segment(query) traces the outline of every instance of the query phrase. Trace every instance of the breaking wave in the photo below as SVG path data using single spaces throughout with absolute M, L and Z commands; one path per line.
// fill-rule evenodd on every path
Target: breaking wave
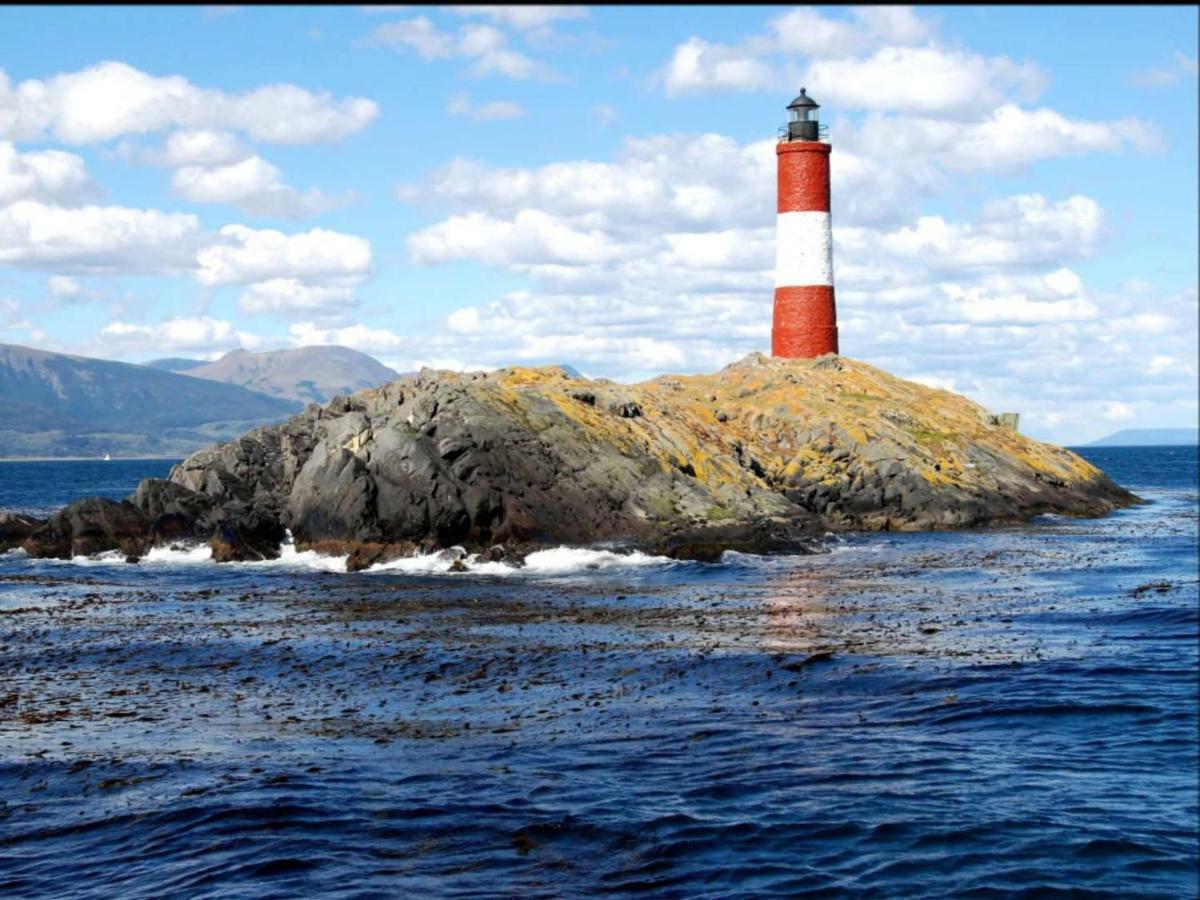
M 561 546 L 533 552 L 520 563 L 489 561 L 460 547 L 392 560 L 374 565 L 357 574 L 366 575 L 388 573 L 414 575 L 519 576 L 534 577 L 565 576 L 620 569 L 639 569 L 687 565 L 674 559 L 638 552 Z M 291 533 L 287 531 L 278 559 L 220 564 L 224 566 L 262 570 L 307 571 L 346 573 L 347 556 L 326 555 L 310 550 L 297 550 Z M 153 547 L 141 560 L 139 565 L 151 567 L 215 566 L 210 546 L 201 544 L 188 546 L 175 545 Z M 125 565 L 125 556 L 119 551 L 110 551 L 90 556 L 77 556 L 69 560 L 39 560 L 39 562 L 88 567 Z

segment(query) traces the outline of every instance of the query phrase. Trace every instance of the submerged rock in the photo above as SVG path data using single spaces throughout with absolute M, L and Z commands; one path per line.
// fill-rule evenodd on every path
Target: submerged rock
M 843 356 L 791 361 L 753 354 L 713 375 L 664 377 L 633 386 L 569 376 L 560 367 L 503 369 L 488 374 L 424 371 L 381 387 L 308 408 L 284 424 L 255 430 L 234 441 L 201 451 L 174 468 L 168 482 L 144 482 L 130 500 L 153 527 L 155 541 L 188 531 L 213 540 L 218 558 L 261 558 L 275 552 L 286 528 L 300 547 L 337 548 L 358 569 L 396 556 L 462 545 L 473 553 L 496 553 L 491 548 L 615 543 L 692 559 L 714 559 L 727 548 L 760 551 L 805 548 L 808 537 L 823 531 L 956 528 L 1024 519 L 1040 513 L 1098 515 L 1137 500 L 1077 455 L 993 424 L 988 411 L 962 397 L 900 379 Z

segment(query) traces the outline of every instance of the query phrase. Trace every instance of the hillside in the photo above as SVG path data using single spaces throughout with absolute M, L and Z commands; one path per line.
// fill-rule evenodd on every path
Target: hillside
M 265 396 L 236 386 L 201 380 L 170 372 L 124 363 L 53 353 L 15 345 L 0 345 L 0 456 L 75 456 L 184 455 L 211 443 L 227 439 L 253 427 L 285 418 L 301 406 L 296 402 Z
M 398 373 L 369 356 L 346 347 L 329 345 L 256 353 L 240 350 L 232 351 L 217 361 L 186 370 L 189 376 L 238 385 L 273 397 L 305 403 L 326 403 L 335 396 L 348 394 L 387 383 L 399 377 Z

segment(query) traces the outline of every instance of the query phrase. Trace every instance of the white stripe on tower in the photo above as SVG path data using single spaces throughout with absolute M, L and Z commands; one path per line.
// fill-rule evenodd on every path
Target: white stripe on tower
M 777 287 L 816 285 L 833 286 L 831 222 L 830 212 L 810 211 L 780 212 L 777 216 L 777 235 L 775 283 Z

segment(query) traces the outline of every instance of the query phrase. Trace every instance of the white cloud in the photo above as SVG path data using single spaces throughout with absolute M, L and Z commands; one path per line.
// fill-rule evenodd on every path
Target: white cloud
M 1119 401 L 1109 401 L 1104 404 L 1103 413 L 1105 419 L 1112 422 L 1119 422 L 1128 420 L 1134 418 L 1134 410 L 1129 404 Z
M 386 328 L 372 328 L 362 323 L 344 327 L 325 328 L 313 322 L 299 322 L 289 326 L 289 333 L 292 343 L 297 346 L 306 346 L 318 344 L 335 344 L 350 347 L 366 353 L 386 353 L 405 348 L 411 348 L 415 342 Z
M 196 257 L 198 267 L 197 278 L 203 285 L 214 286 L 260 282 L 278 278 L 300 278 L 315 282 L 338 280 L 357 282 L 366 277 L 373 267 L 370 242 L 357 236 L 321 229 L 290 235 L 271 229 L 256 230 L 240 225 L 227 225 L 218 232 L 217 241 L 202 249 Z
M 850 10 L 850 18 L 830 18 L 811 7 L 799 7 L 770 20 L 765 32 L 751 37 L 736 45 L 713 42 L 694 36 L 676 46 L 669 60 L 651 80 L 662 85 L 668 96 L 727 90 L 777 90 L 780 84 L 802 83 L 801 71 L 794 60 L 798 55 L 815 61 L 830 60 L 841 61 L 882 48 L 900 48 L 932 41 L 935 31 L 929 23 L 919 18 L 911 7 L 858 7 Z M 810 83 L 825 85 L 819 76 L 807 78 Z
M 357 302 L 353 286 L 349 284 L 316 285 L 307 283 L 297 278 L 273 278 L 249 286 L 239 297 L 239 307 L 248 314 L 267 313 L 310 313 L 314 310 L 326 311 L 354 306 Z
M 751 42 L 750 47 L 760 46 L 765 50 L 788 53 L 799 53 L 812 58 L 842 57 L 867 52 L 881 44 L 910 45 L 922 43 L 934 38 L 934 30 L 931 24 L 919 18 L 911 7 L 897 6 L 893 7 L 857 7 L 850 9 L 851 19 L 829 19 L 811 7 L 799 7 L 772 20 L 767 26 L 775 39 L 773 44 L 763 45 L 759 42 Z
M 1039 161 L 1097 152 L 1118 153 L 1127 149 L 1154 150 L 1161 142 L 1156 128 L 1138 120 L 1099 121 L 1071 120 L 1050 109 L 1025 110 L 1008 104 L 973 122 L 871 114 L 858 126 L 843 122 L 834 136 L 835 151 L 830 158 L 835 219 L 842 223 L 881 224 L 910 220 L 926 198 L 950 189 L 954 178 L 962 174 L 1014 171 Z
M 1096 200 L 1078 195 L 1054 204 L 1036 193 L 1005 198 L 986 204 L 978 223 L 951 223 L 939 216 L 921 216 L 914 224 L 889 231 L 863 227 L 834 228 L 835 243 L 838 250 L 853 259 L 884 255 L 899 261 L 912 261 L 932 271 L 985 269 L 1000 267 L 1058 264 L 1065 260 L 1085 257 L 1093 253 L 1102 233 L 1103 213 Z
M 1195 79 L 1200 72 L 1200 63 L 1197 59 L 1181 52 L 1177 51 L 1169 65 L 1136 72 L 1131 76 L 1130 81 L 1136 86 L 1153 88 L 1171 86 L 1183 78 Z
M 202 238 L 198 220 L 194 215 L 114 206 L 61 207 L 23 199 L 0 210 L 0 263 L 83 273 L 176 273 L 191 270 L 196 249 Z
M 1150 375 L 1173 374 L 1194 375 L 1195 371 L 1193 364 L 1185 360 L 1167 354 L 1155 354 L 1150 360 L 1146 368 L 1146 373 Z
M 50 277 L 47 281 L 47 289 L 51 297 L 57 300 L 69 302 L 79 298 L 83 292 L 82 287 L 76 279 L 65 276 L 56 275 Z
M 72 153 L 56 150 L 20 153 L 11 142 L 0 141 L 0 207 L 24 199 L 55 203 L 72 202 L 80 199 L 93 189 L 83 159 Z
M 239 298 L 239 308 L 248 313 L 311 314 L 313 310 L 345 309 L 356 305 L 355 289 L 372 273 L 373 261 L 370 243 L 362 237 L 321 229 L 289 235 L 275 230 L 255 230 L 239 224 L 222 227 L 211 243 L 200 250 L 196 257 L 196 279 L 205 286 L 246 285 Z
M 484 16 L 497 23 L 518 31 L 526 31 L 540 29 L 558 21 L 583 19 L 587 16 L 587 9 L 583 6 L 564 5 L 560 6 L 530 5 L 501 6 L 497 5 L 479 5 L 477 6 L 446 6 L 446 10 L 461 16 Z
M 235 163 L 211 167 L 199 166 L 186 166 L 176 171 L 172 179 L 172 192 L 183 199 L 198 203 L 231 203 L 251 215 L 298 218 L 316 215 L 348 203 L 349 197 L 330 197 L 316 188 L 303 192 L 283 182 L 280 170 L 256 154 Z
M 196 166 L 214 166 L 232 163 L 246 158 L 250 154 L 235 135 L 229 132 L 206 129 L 176 131 L 169 136 L 159 158 L 163 164 L 173 167 Z
M 290 144 L 306 144 L 335 140 L 363 129 L 378 116 L 378 105 L 366 98 L 335 99 L 325 92 L 315 93 L 292 84 L 276 83 L 237 94 L 197 87 L 181 76 L 153 76 L 122 62 L 106 61 L 79 71 L 59 74 L 45 80 L 29 79 L 13 86 L 6 72 L 0 71 L 0 137 L 29 141 L 53 138 L 68 144 L 99 143 L 123 136 L 180 128 L 238 130 L 258 140 Z
M 372 42 L 398 49 L 409 49 L 426 61 L 465 59 L 472 61 L 470 71 L 477 77 L 495 74 L 518 80 L 535 79 L 552 80 L 556 77 L 550 67 L 508 47 L 506 34 L 492 26 L 473 24 L 461 26 L 455 33 L 440 30 L 428 17 L 419 16 L 380 25 L 371 31 L 369 38 Z
M 108 324 L 100 332 L 99 339 L 103 345 L 118 352 L 132 350 L 145 352 L 148 346 L 157 351 L 207 351 L 240 348 L 254 350 L 263 344 L 262 339 L 254 334 L 237 329 L 231 322 L 207 316 L 174 318 L 155 325 L 146 325 L 117 321 Z
M 453 216 L 443 222 L 415 233 L 408 238 L 408 246 L 414 260 L 420 263 L 435 263 L 472 258 L 494 265 L 560 263 L 573 264 L 603 262 L 614 258 L 617 252 L 606 235 L 597 231 L 583 231 L 547 213 L 535 210 L 521 210 L 509 221 L 478 213 Z
M 397 195 L 402 201 L 443 203 L 460 210 L 481 210 L 493 215 L 512 215 L 524 208 L 535 208 L 554 216 L 575 218 L 581 227 L 658 233 L 701 226 L 769 225 L 774 223 L 775 173 L 774 141 L 763 141 L 745 145 L 714 133 L 624 140 L 615 162 L 575 161 L 549 164 L 535 169 L 496 168 L 461 158 L 429 174 L 421 184 L 401 185 Z
M 971 116 L 989 112 L 1015 95 L 1027 100 L 1034 100 L 1045 87 L 1045 75 L 1031 63 L 1016 63 L 1006 57 L 984 57 L 968 52 L 943 50 L 931 47 L 887 47 L 880 48 L 869 58 L 815 60 L 806 70 L 804 79 L 808 84 L 819 85 L 821 103 L 858 109 L 950 117 Z
M 691 37 L 675 49 L 661 76 L 668 96 L 697 92 L 728 90 L 760 90 L 779 83 L 779 77 L 771 65 L 746 54 L 744 50 L 710 42 L 697 37 Z
M 493 101 L 480 104 L 473 103 L 469 94 L 461 91 L 451 96 L 446 106 L 446 110 L 448 114 L 480 121 L 512 119 L 521 118 L 527 115 L 527 110 L 518 103 L 510 101 Z

